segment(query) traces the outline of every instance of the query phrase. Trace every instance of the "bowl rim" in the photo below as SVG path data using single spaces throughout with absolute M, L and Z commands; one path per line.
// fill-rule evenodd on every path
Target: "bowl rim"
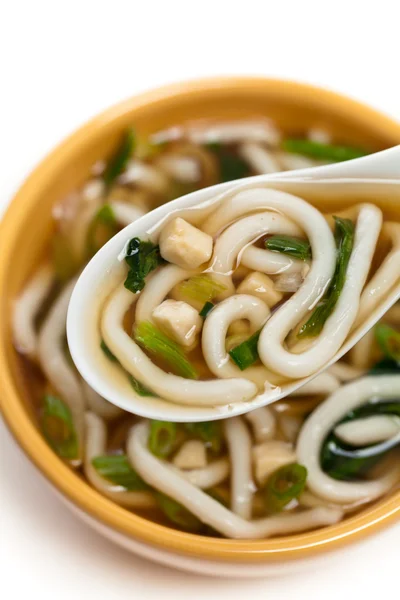
M 4 367 L 0 384 L 0 403 L 5 422 L 17 442 L 31 461 L 54 487 L 76 506 L 100 522 L 130 537 L 171 552 L 218 561 L 251 562 L 255 563 L 303 558 L 321 551 L 331 550 L 348 542 L 357 540 L 389 524 L 400 516 L 400 491 L 338 524 L 302 534 L 264 540 L 235 540 L 217 539 L 185 533 L 156 523 L 130 512 L 104 497 L 71 470 L 48 446 L 30 417 L 15 388 L 11 371 Z M 333 109 L 362 124 L 373 122 L 376 130 L 383 136 L 400 138 L 400 123 L 360 102 L 332 91 L 299 82 L 259 77 L 219 77 L 172 84 L 134 96 L 107 109 L 76 130 L 41 161 L 25 181 L 10 203 L 0 226 L 0 290 L 6 284 L 10 257 L 18 239 L 22 205 L 27 207 L 35 201 L 34 190 L 46 188 L 46 182 L 51 180 L 53 168 L 70 160 L 84 137 L 94 136 L 99 129 L 112 130 L 116 120 L 123 115 L 145 106 L 149 107 L 203 94 L 251 89 L 260 94 L 290 97 L 294 94 L 304 102 L 316 99 L 329 110 Z M 7 357 L 5 327 L 8 323 L 6 319 L 0 334 L 0 365 L 7 366 Z

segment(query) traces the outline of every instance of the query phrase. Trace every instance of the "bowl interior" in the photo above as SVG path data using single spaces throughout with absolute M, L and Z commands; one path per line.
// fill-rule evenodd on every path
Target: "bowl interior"
M 13 348 L 10 327 L 10 314 L 13 300 L 46 250 L 52 230 L 52 206 L 86 179 L 94 162 L 111 154 L 125 128 L 132 125 L 140 132 L 148 133 L 189 120 L 204 118 L 238 118 L 258 116 L 269 116 L 285 131 L 299 133 L 311 126 L 325 126 L 344 142 L 378 150 L 400 143 L 400 125 L 362 105 L 332 93 L 296 83 L 251 79 L 220 79 L 172 86 L 127 101 L 107 111 L 76 132 L 43 161 L 21 188 L 6 214 L 0 231 L 0 313 L 2 317 L 0 326 L 1 404 L 4 417 L 15 436 L 30 458 L 54 485 L 83 510 L 114 528 L 154 545 L 162 545 L 172 550 L 215 559 L 232 558 L 243 560 L 279 559 L 283 555 L 294 558 L 323 546 L 332 547 L 348 536 L 354 537 L 384 521 L 392 519 L 400 507 L 400 493 L 394 494 L 338 525 L 314 532 L 272 540 L 245 542 L 204 538 L 183 533 L 154 524 L 115 505 L 92 489 L 66 466 L 49 448 L 38 432 L 29 399 L 29 383 L 23 373 L 20 360 Z

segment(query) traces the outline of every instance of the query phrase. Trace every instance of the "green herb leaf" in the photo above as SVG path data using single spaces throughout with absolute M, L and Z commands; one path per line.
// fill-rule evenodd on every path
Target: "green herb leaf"
M 149 489 L 149 487 L 131 466 L 126 455 L 105 455 L 96 457 L 92 460 L 92 464 L 100 476 L 114 484 L 122 487 L 129 491 L 140 491 Z
M 150 422 L 149 445 L 149 450 L 156 456 L 164 458 L 168 457 L 171 454 L 175 447 L 177 432 L 177 427 L 176 423 L 163 421 L 153 420 Z
M 118 362 L 118 360 L 108 347 L 104 341 L 105 340 L 101 340 L 100 347 L 108 359 L 113 362 Z
M 70 409 L 59 397 L 49 394 L 44 397 L 44 404 L 42 416 L 42 428 L 45 438 L 53 449 L 60 457 L 71 460 L 78 458 L 78 441 Z
M 332 431 L 325 439 L 321 449 L 320 460 L 321 466 L 324 472 L 334 479 L 343 480 L 356 480 L 361 478 L 393 448 L 393 442 L 389 440 L 378 444 L 357 448 L 342 441 Z M 344 418 L 337 423 L 334 428 L 339 424 L 376 415 L 391 415 L 400 416 L 400 401 L 396 399 L 383 402 L 369 402 L 347 413 Z
M 257 361 L 259 357 L 258 352 L 258 342 L 261 331 L 261 329 L 252 335 L 249 339 L 243 342 L 228 352 L 232 359 L 237 365 L 241 370 L 244 370 L 253 364 Z
M 184 427 L 191 436 L 198 438 L 204 442 L 206 446 L 212 450 L 216 455 L 222 450 L 223 441 L 222 430 L 220 422 L 216 421 L 211 421 L 209 422 L 205 422 L 185 423 Z
M 128 377 L 131 384 L 136 393 L 141 396 L 146 397 L 153 397 L 156 395 L 146 387 L 139 381 L 130 374 L 129 373 Z
M 135 340 L 144 348 L 166 362 L 178 374 L 183 377 L 190 379 L 197 379 L 197 374 L 194 368 L 186 357 L 182 348 L 158 329 L 155 325 L 148 321 L 143 321 L 138 324 L 135 331 Z
M 171 498 L 159 492 L 155 492 L 155 496 L 160 508 L 169 520 L 181 529 L 192 532 L 197 532 L 201 530 L 203 525 L 201 521 L 183 506 Z
M 337 248 L 337 255 L 336 266 L 334 274 L 326 295 L 317 306 L 308 320 L 301 328 L 298 336 L 299 338 L 310 337 L 315 337 L 321 332 L 326 321 L 332 313 L 341 294 L 346 278 L 346 274 L 353 247 L 354 239 L 354 225 L 351 220 L 334 217 L 335 221 L 335 236 Z
M 133 129 L 129 129 L 124 135 L 123 139 L 119 147 L 113 157 L 111 157 L 103 174 L 103 179 L 108 189 L 112 185 L 117 177 L 124 171 L 129 159 L 134 152 L 135 144 L 135 133 Z
M 200 312 L 199 315 L 205 319 L 212 310 L 214 308 L 214 304 L 211 302 L 206 302 Z
M 299 497 L 305 487 L 307 476 L 307 470 L 304 466 L 297 463 L 293 463 L 284 466 L 275 471 L 268 479 L 264 492 L 264 496 L 267 508 L 271 512 L 279 512 L 292 500 Z
M 289 236 L 281 235 L 273 235 L 265 240 L 265 247 L 269 250 L 275 252 L 279 252 L 304 261 L 311 259 L 311 247 L 308 241 Z
M 379 323 L 375 328 L 375 337 L 385 357 L 398 363 L 400 362 L 400 333 L 390 326 L 385 324 Z
M 384 359 L 375 364 L 368 372 L 369 375 L 375 375 L 400 374 L 400 364 L 396 361 L 391 360 L 387 359 Z
M 243 178 L 249 176 L 251 172 L 249 165 L 244 160 L 225 145 L 213 142 L 206 145 L 206 148 L 215 154 L 218 158 L 220 169 L 220 181 L 225 182 Z
M 87 255 L 90 257 L 94 255 L 101 247 L 119 231 L 118 224 L 113 210 L 111 206 L 105 203 L 98 211 L 93 218 L 88 228 L 86 245 L 87 247 Z
M 199 276 L 194 276 L 178 285 L 178 288 L 181 294 L 187 297 L 203 303 L 209 302 L 219 294 L 227 289 L 225 285 L 207 275 L 197 275 Z
M 359 149 L 341 145 L 326 144 L 314 141 L 303 139 L 287 139 L 282 142 L 282 148 L 287 152 L 309 156 L 313 158 L 335 162 L 340 162 L 362 157 L 369 153 Z
M 124 283 L 125 287 L 134 293 L 141 291 L 145 285 L 145 279 L 148 274 L 164 262 L 160 254 L 159 246 L 155 245 L 148 241 L 142 241 L 138 238 L 132 238 L 127 245 L 125 260 L 129 268 L 128 274 Z

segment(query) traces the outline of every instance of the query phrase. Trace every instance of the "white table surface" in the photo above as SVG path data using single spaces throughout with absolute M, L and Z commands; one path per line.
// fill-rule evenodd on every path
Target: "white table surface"
M 327 3 L 318 1 L 288 2 L 205 0 L 201 2 L 135 0 L 77 1 L 14 0 L 0 4 L 0 207 L 2 211 L 25 176 L 52 146 L 91 116 L 116 101 L 143 90 L 176 80 L 219 74 L 250 74 L 292 78 L 330 87 L 368 102 L 400 120 L 400 86 L 396 61 L 399 46 L 396 2 L 390 0 L 371 3 L 356 0 Z M 1 550 L 0 564 L 1 584 L 9 590 L 4 598 L 115 599 L 129 597 L 169 600 L 228 597 L 232 600 L 247 597 L 297 599 L 372 597 L 386 589 L 398 590 L 400 524 L 328 557 L 324 568 L 267 580 L 216 580 L 182 573 L 148 563 L 112 545 L 77 520 L 52 493 L 19 450 L 4 427 L 0 424 L 1 447 L 0 498 Z

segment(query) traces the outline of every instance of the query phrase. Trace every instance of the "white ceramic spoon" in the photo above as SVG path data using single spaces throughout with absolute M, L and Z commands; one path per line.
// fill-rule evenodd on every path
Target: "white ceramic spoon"
M 160 221 L 173 211 L 191 208 L 214 198 L 221 193 L 242 185 L 245 180 L 238 180 L 203 189 L 163 205 L 132 223 L 116 235 L 96 254 L 83 271 L 75 287 L 70 303 L 67 322 L 67 333 L 70 352 L 79 371 L 88 384 L 110 402 L 127 411 L 149 418 L 170 421 L 198 421 L 213 420 L 244 413 L 282 398 L 293 392 L 340 358 L 369 330 L 400 297 L 400 283 L 394 287 L 384 300 L 351 334 L 341 349 L 324 368 L 310 377 L 285 384 L 267 394 L 256 396 L 253 400 L 224 406 L 209 407 L 184 406 L 165 400 L 135 394 L 124 372 L 107 358 L 100 348 L 99 315 L 104 300 L 124 276 L 126 266 L 117 259 L 128 240 L 134 237 L 142 237 Z M 333 199 L 342 201 L 344 206 L 355 197 L 372 202 L 384 198 L 400 214 L 400 145 L 392 149 L 344 163 L 271 175 L 262 175 L 246 179 L 246 184 L 260 184 L 296 194 L 306 199 L 323 198 L 328 203 Z

